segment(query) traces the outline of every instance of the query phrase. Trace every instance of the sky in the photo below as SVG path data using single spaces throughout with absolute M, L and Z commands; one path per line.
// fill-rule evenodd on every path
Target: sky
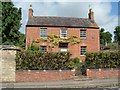
M 93 9 L 94 13 L 95 20 L 97 24 L 98 24 L 100 28 L 104 28 L 106 32 L 107 31 L 108 31 L 114 35 L 113 33 L 115 26 L 118 26 L 118 17 L 120 14 L 119 12 L 118 14 L 118 1 L 120 0 L 84 0 L 84 3 L 83 0 L 29 0 L 29 2 L 26 0 L 12 0 L 16 8 L 22 8 L 22 22 L 21 20 L 22 25 L 20 29 L 20 33 L 21 32 L 25 34 L 25 26 L 27 22 L 28 18 L 28 12 L 29 6 L 31 3 L 34 12 L 33 13 L 34 16 L 52 16 L 69 17 L 73 17 L 84 18 L 88 18 L 88 13 L 90 6 Z M 120 3 L 119 4 L 120 6 Z

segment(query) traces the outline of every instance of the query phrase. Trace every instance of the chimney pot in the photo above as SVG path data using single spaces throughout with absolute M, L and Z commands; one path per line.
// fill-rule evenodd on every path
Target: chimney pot
M 33 16 L 33 12 L 32 5 L 30 5 L 29 10 L 29 17 L 32 17 Z
M 91 7 L 89 10 L 89 14 L 88 15 L 90 20 L 94 20 L 94 13 Z

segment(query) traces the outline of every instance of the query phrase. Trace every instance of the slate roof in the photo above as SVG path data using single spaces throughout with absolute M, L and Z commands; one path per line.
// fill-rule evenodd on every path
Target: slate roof
M 97 24 L 96 25 L 95 21 L 92 21 L 87 18 L 78 18 L 64 17 L 57 17 L 43 16 L 34 16 L 29 18 L 26 26 L 52 26 L 56 27 L 54 26 L 67 27 L 83 27 L 85 28 L 88 27 L 86 28 L 90 27 L 95 28 L 99 28 Z

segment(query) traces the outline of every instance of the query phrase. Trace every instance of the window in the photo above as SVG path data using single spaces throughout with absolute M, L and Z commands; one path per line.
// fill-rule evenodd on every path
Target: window
M 45 29 L 41 29 L 40 32 L 40 37 L 42 38 L 46 38 L 47 36 L 47 30 Z
M 81 55 L 84 55 L 86 52 L 86 46 L 81 46 L 81 53 L 80 51 Z
M 68 43 L 59 43 L 59 47 L 61 52 L 66 52 L 68 47 Z
M 80 30 L 80 39 L 86 39 L 86 30 Z
M 40 46 L 40 51 L 42 52 L 46 52 L 47 51 L 47 47 L 45 46 Z
M 67 38 L 67 32 L 66 28 L 62 28 L 60 32 L 60 37 L 63 38 Z

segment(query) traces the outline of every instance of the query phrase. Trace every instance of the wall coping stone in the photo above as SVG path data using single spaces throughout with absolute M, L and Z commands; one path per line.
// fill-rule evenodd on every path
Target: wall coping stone
M 76 70 L 16 70 L 16 72 L 62 72 L 71 71 L 71 72 Z
M 120 68 L 106 68 L 102 69 L 104 68 L 101 68 L 97 69 L 86 69 L 89 70 L 93 70 L 97 71 L 95 70 L 99 71 L 100 69 L 103 70 L 120 70 Z
M 13 45 L 0 45 L 0 50 L 12 50 L 21 51 L 20 48 Z

